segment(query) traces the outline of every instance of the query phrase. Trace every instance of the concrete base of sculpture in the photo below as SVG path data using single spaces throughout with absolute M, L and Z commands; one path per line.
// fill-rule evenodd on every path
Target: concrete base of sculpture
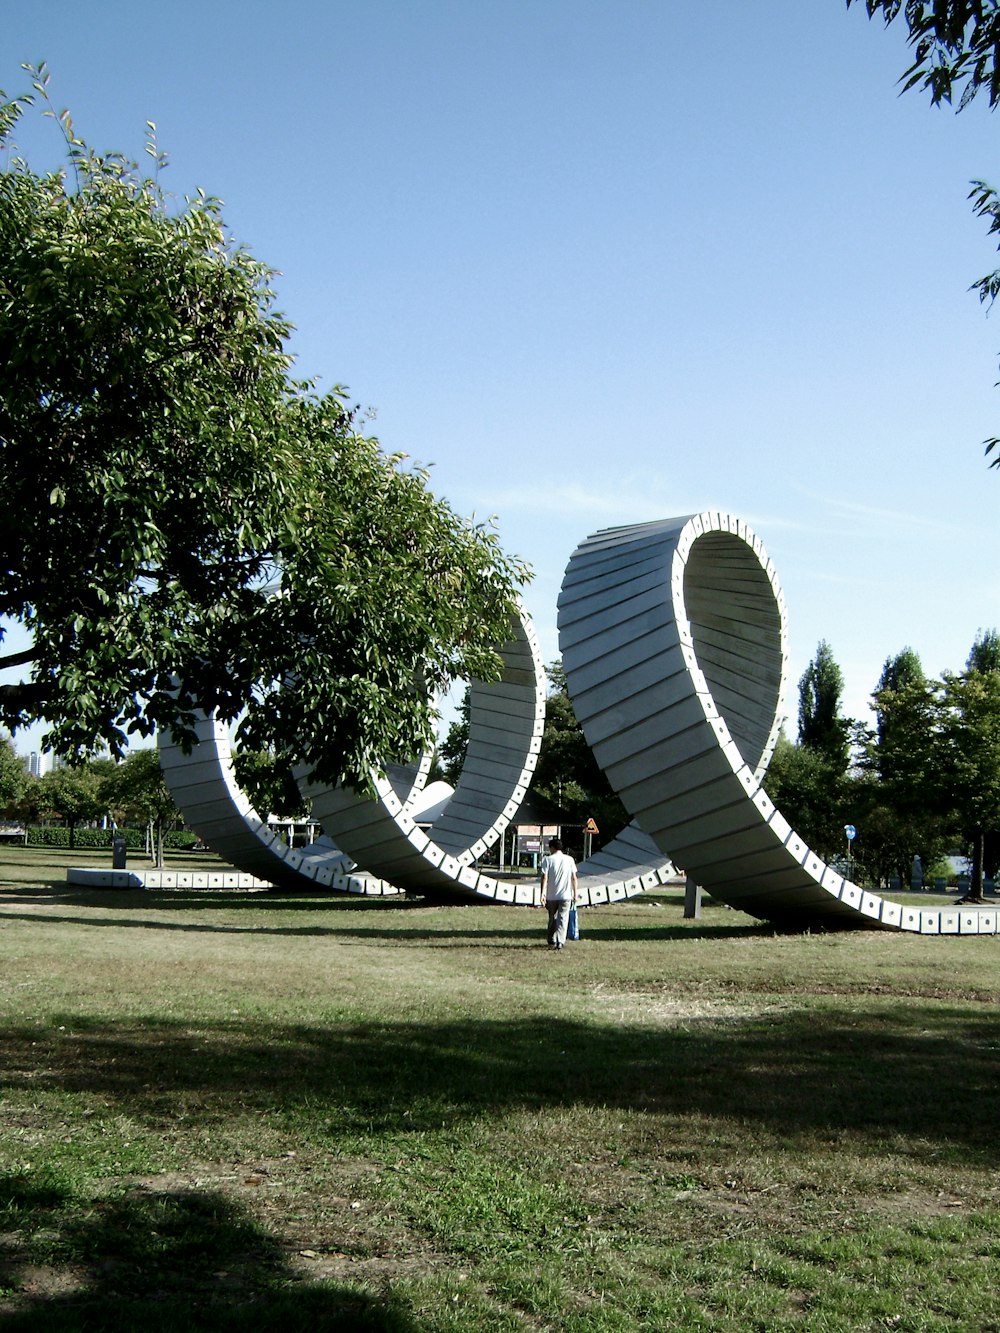
M 217 871 L 173 870 L 151 868 L 138 870 L 120 869 L 105 869 L 93 867 L 76 867 L 67 869 L 67 883 L 75 887 L 120 890 L 267 890 L 272 887 L 270 882 L 236 870 Z

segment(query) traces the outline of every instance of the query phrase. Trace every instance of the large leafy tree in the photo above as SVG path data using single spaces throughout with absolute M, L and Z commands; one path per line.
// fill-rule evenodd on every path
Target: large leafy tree
M 990 835 L 1000 829 L 1000 636 L 992 630 L 978 633 L 963 673 L 944 673 L 940 679 L 927 681 L 915 654 L 908 649 L 887 661 L 873 697 L 878 725 L 864 760 L 873 795 L 869 818 L 888 852 L 895 848 L 895 870 L 903 875 L 915 852 L 928 864 L 949 846 L 963 841 L 972 849 L 972 881 L 969 898 L 981 901 Z
M 132 735 L 163 727 L 188 740 L 197 706 L 237 719 L 246 748 L 304 761 L 318 778 L 365 784 L 371 766 L 413 753 L 433 737 L 435 692 L 458 676 L 495 679 L 500 665 L 494 646 L 507 637 L 523 565 L 503 555 L 491 528 L 466 522 L 428 491 L 425 475 L 366 436 L 340 389 L 323 395 L 291 377 L 287 321 L 275 310 L 270 271 L 228 236 L 218 202 L 202 194 L 175 204 L 152 178 L 120 156 L 94 154 L 60 112 L 67 156 L 63 170 L 40 175 L 15 155 L 0 175 L 0 484 L 6 505 L 0 540 L 0 616 L 27 629 L 32 646 L 0 659 L 0 668 L 21 667 L 22 680 L 0 687 L 0 723 L 11 729 L 47 719 L 47 744 L 72 758 L 103 744 L 119 756 Z M 28 96 L 0 99 L 0 146 L 14 155 L 13 132 L 34 99 L 48 109 L 47 73 L 40 68 Z
M 257 811 L 266 817 L 270 813 L 296 818 L 307 816 L 311 807 L 309 802 L 304 800 L 291 768 L 276 761 L 273 755 L 266 751 L 255 752 L 240 750 L 234 754 L 234 768 L 238 783 Z
M 910 809 L 920 805 L 920 791 L 927 789 L 929 772 L 932 766 L 933 730 L 932 691 L 917 653 L 908 646 L 885 661 L 878 683 L 872 697 L 876 721 L 875 731 L 866 756 L 866 764 L 896 805 Z
M 1000 670 L 1000 634 L 994 629 L 978 631 L 966 662 L 966 671 L 974 670 L 984 672 Z
M 102 782 L 111 765 L 109 761 L 92 760 L 74 767 L 59 767 L 46 774 L 38 781 L 36 799 L 39 812 L 58 815 L 68 825 L 70 849 L 75 848 L 75 836 L 77 827 L 101 819 L 107 810 L 102 790 Z
M 471 713 L 471 691 L 467 685 L 463 693 L 456 717 L 451 723 L 445 736 L 438 747 L 436 757 L 440 766 L 440 776 L 454 787 L 459 782 L 467 751 L 470 737 Z
M 767 793 L 809 845 L 829 859 L 843 853 L 845 813 L 851 805 L 850 782 L 848 775 L 850 723 L 842 714 L 843 675 L 827 642 L 822 641 L 799 681 L 798 744 L 791 742 L 784 733 L 780 734 L 764 783 Z
M 829 860 L 844 853 L 844 827 L 848 813 L 856 818 L 849 799 L 849 783 L 844 773 L 836 770 L 820 749 L 803 743 L 795 744 L 781 732 L 764 779 L 765 790 L 784 816 L 812 849 Z
M 973 669 L 959 675 L 945 674 L 938 687 L 937 700 L 940 735 L 939 753 L 942 785 L 956 812 L 960 827 L 972 847 L 972 878 L 968 897 L 970 901 L 982 901 L 986 833 L 1000 827 L 1000 671 L 983 672 Z

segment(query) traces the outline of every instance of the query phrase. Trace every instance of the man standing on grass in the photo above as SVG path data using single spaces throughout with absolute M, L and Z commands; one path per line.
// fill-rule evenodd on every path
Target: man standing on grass
M 552 838 L 549 843 L 549 854 L 543 860 L 541 866 L 541 882 L 540 905 L 546 907 L 548 912 L 547 939 L 549 947 L 559 950 L 565 946 L 570 907 L 576 902 L 578 880 L 575 860 L 562 850 L 562 844 L 560 838 Z

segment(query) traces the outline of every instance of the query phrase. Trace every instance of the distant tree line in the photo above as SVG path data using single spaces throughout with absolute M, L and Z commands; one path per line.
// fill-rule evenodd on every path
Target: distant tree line
M 44 842 L 69 846 L 94 845 L 93 827 L 107 820 L 107 829 L 101 835 L 108 846 L 115 827 L 130 825 L 144 830 L 144 838 L 157 864 L 161 864 L 165 835 L 177 830 L 182 820 L 161 773 L 157 750 L 149 748 L 132 751 L 121 763 L 107 757 L 95 757 L 72 766 L 58 767 L 38 777 L 29 773 L 8 736 L 0 737 L 0 808 L 5 819 L 31 826 L 60 821 L 59 833 L 65 836 L 40 838 Z M 139 839 L 131 838 L 131 845 L 136 846 Z
M 926 871 L 951 851 L 968 855 L 972 864 L 969 901 L 982 900 L 984 876 L 993 876 L 1000 865 L 1000 635 L 993 630 L 978 633 L 962 672 L 927 678 L 917 653 L 908 647 L 886 660 L 872 697 L 875 719 L 873 727 L 842 716 L 843 677 L 828 644 L 822 641 L 799 683 L 798 743 L 781 736 L 764 785 L 771 798 L 812 849 L 829 861 L 847 854 L 846 826 L 854 826 L 857 836 L 851 847 L 854 877 L 879 886 L 895 877 L 908 884 L 915 856 Z
M 133 749 L 122 762 L 104 756 L 92 757 L 74 765 L 63 765 L 37 778 L 29 772 L 9 736 L 0 735 L 0 815 L 30 827 L 59 821 L 59 826 L 41 833 L 34 828 L 30 840 L 44 845 L 87 846 L 109 845 L 113 830 L 124 831 L 130 849 L 146 845 L 160 865 L 163 845 L 182 845 L 195 841 L 195 835 L 177 836 L 184 820 L 163 777 L 156 748 Z M 258 811 L 305 818 L 309 811 L 286 763 L 269 752 L 238 751 L 234 759 L 237 781 Z M 93 827 L 106 821 L 108 828 L 99 830 Z

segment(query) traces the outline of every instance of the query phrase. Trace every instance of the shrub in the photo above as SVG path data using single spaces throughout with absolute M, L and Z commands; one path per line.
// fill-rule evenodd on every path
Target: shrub
M 74 843 L 77 850 L 110 850 L 113 837 L 124 836 L 127 850 L 131 852 L 144 852 L 146 848 L 146 830 L 142 827 L 120 827 L 115 830 L 89 827 L 76 828 Z M 27 845 L 33 847 L 70 848 L 70 830 L 65 826 L 29 825 L 27 831 Z M 163 835 L 164 847 L 181 850 L 190 850 L 199 839 L 195 833 L 185 830 L 170 830 Z

